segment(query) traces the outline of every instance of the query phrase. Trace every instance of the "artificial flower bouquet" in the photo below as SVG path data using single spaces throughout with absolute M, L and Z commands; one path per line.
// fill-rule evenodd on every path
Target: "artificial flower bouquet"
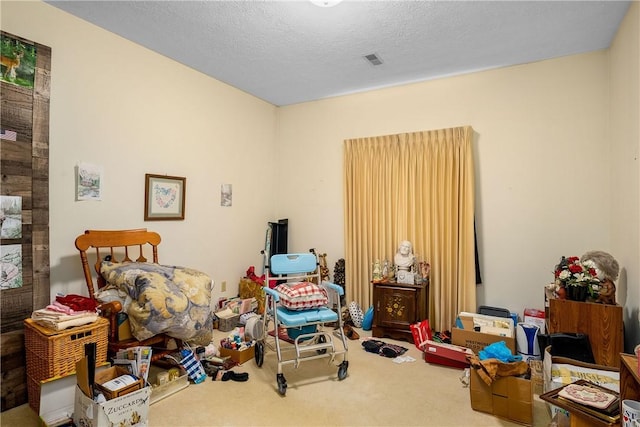
M 563 256 L 560 261 L 555 267 L 554 274 L 555 282 L 558 286 L 563 287 L 569 292 L 571 287 L 582 287 L 586 288 L 588 294 L 592 297 L 596 296 L 600 281 L 596 270 L 596 266 L 594 262 L 590 260 L 581 262 L 579 257 L 574 256 L 568 257 Z

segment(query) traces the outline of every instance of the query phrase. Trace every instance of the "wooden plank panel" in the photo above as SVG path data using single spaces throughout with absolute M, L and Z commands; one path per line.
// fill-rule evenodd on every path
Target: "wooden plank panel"
M 48 199 L 49 192 L 48 181 L 47 179 L 32 179 L 33 186 L 32 187 L 33 207 L 34 211 L 43 209 L 47 209 L 49 204 Z
M 22 198 L 22 205 L 23 209 L 30 209 L 32 204 L 31 177 L 27 176 L 9 175 L 5 175 L 3 170 L 1 183 L 2 187 L 2 195 L 21 196 Z
M 24 334 L 22 330 L 2 334 L 0 347 L 1 351 L 0 362 L 2 366 L 1 396 L 2 404 L 2 411 L 27 403 L 26 376 L 25 362 Z
M 16 141 L 11 141 L 3 139 L 0 139 L 0 148 L 2 151 L 2 159 L 3 163 L 8 162 L 14 162 L 20 164 L 30 165 L 32 161 L 32 148 L 30 143 L 28 142 L 18 140 Z M 6 124 L 3 119 L 2 123 L 3 129 Z M 8 173 L 3 167 L 3 171 L 6 175 Z
M 36 303 L 40 309 L 50 303 L 50 276 L 48 206 L 49 132 L 51 60 L 51 48 L 8 33 L 0 32 L 5 36 L 19 40 L 26 45 L 36 46 L 36 63 L 33 89 L 0 82 L 0 112 L 3 127 L 17 132 L 17 142 L 2 141 L 0 147 L 0 159 L 2 194 L 22 196 L 22 239 L 3 239 L 0 244 L 22 244 L 23 287 L 16 289 L 3 290 L 0 294 L 0 324 L 2 343 L 2 411 L 27 402 L 24 348 L 23 343 L 23 320 L 31 315 Z M 11 351 L 14 347 L 20 350 Z
M 3 333 L 18 330 L 22 330 L 24 319 L 30 317 L 33 310 L 32 301 L 32 286 L 28 285 L 24 285 L 20 288 L 8 289 L 2 291 L 2 299 L 1 303 L 2 311 L 1 316 L 3 328 Z
M 49 114 L 49 103 L 47 99 L 35 98 L 33 106 L 33 135 L 32 139 L 33 147 L 33 156 L 39 158 L 48 159 L 49 155 L 49 124 L 48 120 Z
M 33 157 L 32 172 L 33 210 L 34 208 L 32 241 L 33 249 L 33 279 L 34 283 L 32 296 L 34 309 L 42 308 L 50 303 L 50 275 L 48 214 L 49 210 L 49 183 L 48 179 L 49 167 L 49 131 L 50 61 L 51 49 L 36 43 L 37 53 L 37 67 L 34 84 L 33 117 L 33 130 L 32 153 Z
M 34 225 L 34 230 L 32 234 L 33 242 L 32 246 L 33 250 L 33 291 L 32 295 L 33 301 L 33 309 L 38 309 L 46 307 L 51 301 L 49 284 L 50 280 L 49 236 L 48 223 L 41 227 L 41 229 Z
M 49 220 L 47 212 L 43 212 L 42 209 L 38 208 L 33 210 L 33 215 L 32 224 L 35 226 L 47 225 L 47 229 L 48 227 L 48 220 Z M 39 204 L 44 205 L 44 202 Z M 48 204 L 47 207 L 48 209 Z
M 32 163 L 32 158 L 29 162 L 17 161 L 16 160 L 10 161 L 11 160 L 1 161 L 0 159 L 0 172 L 2 175 L 3 181 L 12 176 L 16 176 L 25 175 L 25 171 L 29 171 Z M 3 147 L 0 145 L 0 151 L 3 151 Z
M 31 124 L 31 119 L 28 114 L 23 113 L 26 111 L 30 111 L 32 107 L 32 89 L 16 85 L 2 82 L 4 83 L 1 88 L 2 91 L 3 105 L 6 105 L 8 110 L 13 110 L 15 115 L 28 119 L 22 122 Z M 24 131 L 29 131 L 28 127 L 24 125 Z
M 17 132 L 17 139 L 21 141 L 32 141 L 33 129 L 32 99 L 30 90 L 18 86 L 0 82 L 0 107 L 2 111 L 2 127 L 13 130 Z
M 48 72 L 46 78 L 46 82 L 43 84 L 48 87 L 50 84 L 50 77 L 48 74 L 51 70 L 51 47 L 35 42 L 26 41 L 27 43 L 32 44 L 36 47 L 37 55 L 36 62 L 36 66 L 38 70 L 44 71 Z M 49 94 L 47 91 L 47 98 L 49 98 Z
M 48 182 L 49 162 L 48 157 L 36 157 L 34 153 L 34 157 L 32 159 L 32 171 L 34 179 L 44 180 Z M 48 192 L 48 185 L 41 188 L 46 188 Z

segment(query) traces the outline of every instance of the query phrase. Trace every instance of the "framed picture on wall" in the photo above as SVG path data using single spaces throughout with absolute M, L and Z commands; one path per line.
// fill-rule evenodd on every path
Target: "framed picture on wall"
M 150 174 L 145 174 L 145 202 L 144 221 L 159 220 L 184 220 L 185 216 L 185 204 L 186 178 L 182 177 Z

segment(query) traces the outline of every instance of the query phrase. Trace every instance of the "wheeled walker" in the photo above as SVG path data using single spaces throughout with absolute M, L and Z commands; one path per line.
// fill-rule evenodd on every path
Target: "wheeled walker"
M 258 367 L 262 367 L 266 347 L 276 351 L 278 363 L 276 379 L 279 393 L 284 396 L 287 389 L 287 383 L 283 371 L 283 366 L 291 364 L 297 368 L 301 362 L 322 358 L 329 358 L 330 363 L 335 361 L 338 355 L 343 360 L 337 365 L 338 369 L 337 375 L 339 380 L 346 379 L 348 367 L 347 355 L 348 351 L 347 340 L 344 333 L 342 322 L 340 297 L 345 293 L 341 286 L 326 281 L 322 283 L 318 260 L 315 253 L 274 254 L 265 264 L 265 308 L 262 318 L 262 337 L 257 339 L 255 347 L 255 360 Z M 338 325 L 336 329 L 329 328 L 328 324 Z M 273 289 L 268 285 L 278 283 Z M 332 304 L 328 301 L 335 301 L 335 310 Z

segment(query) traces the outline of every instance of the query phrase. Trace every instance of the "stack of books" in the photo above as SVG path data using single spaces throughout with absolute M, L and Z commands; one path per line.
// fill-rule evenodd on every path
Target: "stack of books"
M 144 380 L 145 384 L 147 384 L 148 375 L 151 363 L 152 348 L 148 346 L 136 346 L 116 352 L 116 356 L 113 360 L 113 366 L 119 366 L 126 369 L 130 374 Z

